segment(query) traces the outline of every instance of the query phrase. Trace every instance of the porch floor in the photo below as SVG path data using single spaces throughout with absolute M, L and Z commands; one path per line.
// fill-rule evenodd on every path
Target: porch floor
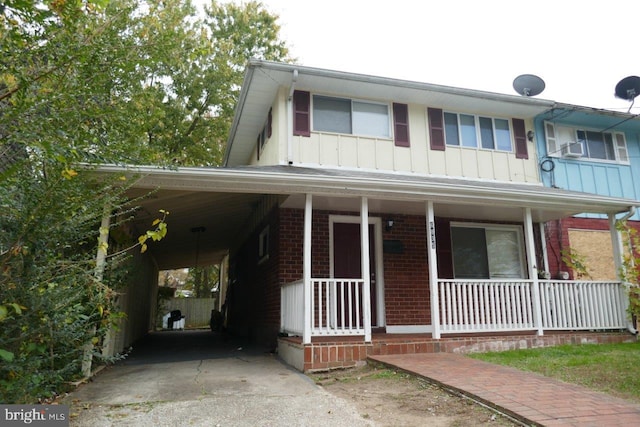
M 424 378 L 482 403 L 523 422 L 528 425 L 563 426 L 623 426 L 640 425 L 640 405 L 579 386 L 562 382 L 536 374 L 524 372 L 508 367 L 500 366 L 454 354 L 441 354 L 406 354 L 369 356 L 369 360 L 391 366 Z

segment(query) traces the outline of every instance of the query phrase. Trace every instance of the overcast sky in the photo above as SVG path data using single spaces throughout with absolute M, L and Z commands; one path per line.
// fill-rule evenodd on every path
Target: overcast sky
M 280 17 L 281 36 L 288 44 L 292 54 L 301 65 L 510 94 L 516 94 L 512 87 L 513 79 L 520 74 L 536 74 L 546 82 L 546 89 L 538 98 L 586 106 L 627 112 L 632 103 L 614 97 L 615 85 L 624 77 L 640 74 L 640 27 L 637 18 L 640 13 L 640 0 L 320 0 L 261 0 L 266 9 Z M 631 112 L 640 114 L 640 96 Z

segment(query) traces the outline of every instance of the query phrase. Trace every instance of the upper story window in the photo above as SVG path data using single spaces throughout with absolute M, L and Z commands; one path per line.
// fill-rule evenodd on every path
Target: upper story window
M 402 147 L 410 147 L 409 109 L 407 104 L 393 103 L 391 112 L 388 104 L 317 95 L 312 96 L 310 92 L 295 90 L 293 96 L 293 135 L 305 137 L 310 137 L 312 129 L 318 132 L 331 132 L 356 135 L 370 136 L 391 139 L 393 125 L 393 137 L 395 146 Z M 310 122 L 313 112 L 313 128 Z M 313 98 L 313 108 L 311 102 Z
M 516 158 L 525 160 L 529 158 L 525 123 L 523 119 L 513 118 L 511 120 L 486 117 L 477 118 L 473 115 L 453 113 L 443 113 L 442 109 L 428 107 L 427 111 L 429 127 L 430 150 L 445 151 L 447 146 L 463 146 L 477 148 L 479 147 L 507 152 L 512 152 L 511 133 L 509 129 L 510 124 L 513 132 L 513 143 Z
M 625 136 L 623 132 L 604 132 L 558 125 L 550 122 L 545 122 L 545 132 L 548 156 L 576 158 L 584 158 L 625 163 L 629 162 Z
M 512 152 L 512 141 L 509 120 L 503 119 L 470 115 L 458 113 L 444 112 L 444 126 L 445 140 L 447 145 L 495 150 Z
M 313 131 L 330 132 L 390 138 L 390 128 L 389 109 L 388 105 L 319 95 L 313 95 Z

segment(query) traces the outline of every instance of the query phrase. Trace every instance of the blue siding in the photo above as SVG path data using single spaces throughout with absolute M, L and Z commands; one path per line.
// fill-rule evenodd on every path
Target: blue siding
M 550 186 L 555 182 L 555 186 L 564 189 L 607 196 L 618 197 L 640 200 L 640 119 L 628 120 L 621 124 L 621 117 L 595 112 L 557 110 L 538 116 L 534 121 L 538 156 L 541 162 L 550 158 L 554 165 L 553 173 L 541 171 L 541 178 L 544 185 Z M 547 157 L 547 151 L 544 124 L 545 119 L 562 126 L 568 126 L 576 128 L 599 129 L 620 132 L 624 132 L 629 156 L 629 164 L 622 164 L 592 161 L 585 159 L 571 159 L 559 157 Z M 640 213 L 633 218 L 640 219 Z

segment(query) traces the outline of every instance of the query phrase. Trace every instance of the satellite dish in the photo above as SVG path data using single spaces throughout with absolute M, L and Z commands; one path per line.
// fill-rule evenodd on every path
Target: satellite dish
M 636 76 L 629 76 L 619 81 L 615 88 L 615 96 L 629 101 L 633 101 L 636 96 L 640 95 L 640 77 Z
M 539 77 L 535 75 L 528 74 L 524 74 L 515 78 L 513 82 L 513 87 L 517 93 L 523 96 L 529 97 L 530 96 L 535 96 L 541 93 L 545 88 L 545 82 Z

